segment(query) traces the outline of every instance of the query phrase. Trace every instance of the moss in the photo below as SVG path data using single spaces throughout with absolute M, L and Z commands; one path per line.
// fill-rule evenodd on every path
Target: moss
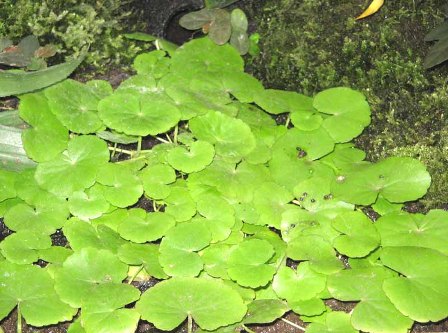
M 447 86 L 448 64 L 426 72 L 421 65 L 429 45 L 423 41 L 424 35 L 443 20 L 442 6 L 444 2 L 439 0 L 415 1 L 400 0 L 387 1 L 379 13 L 363 21 L 355 21 L 353 17 L 362 12 L 368 1 L 352 0 L 336 1 L 328 0 L 267 0 L 262 12 L 256 19 L 261 37 L 262 54 L 252 66 L 256 75 L 264 79 L 266 86 L 297 91 L 310 95 L 333 86 L 349 86 L 364 92 L 372 108 L 372 123 L 357 141 L 358 146 L 366 150 L 369 159 L 374 160 L 393 155 L 413 156 L 423 161 L 432 175 L 433 183 L 424 201 L 429 207 L 439 207 L 448 202 L 447 178 L 448 122 L 446 115 L 448 103 L 448 91 Z
M 3 23 L 0 27 L 0 34 L 16 39 L 31 34 L 38 36 L 42 43 L 49 42 L 56 44 L 62 55 L 77 55 L 84 47 L 89 46 L 89 52 L 86 63 L 91 64 L 98 68 L 106 69 L 111 64 L 118 64 L 124 60 L 128 61 L 134 57 L 140 49 L 135 43 L 126 39 L 121 35 L 125 32 L 144 28 L 144 19 L 137 20 L 139 13 L 130 10 L 132 1 L 120 0 L 88 0 L 80 2 L 76 0 L 5 0 L 0 13 L 0 19 Z

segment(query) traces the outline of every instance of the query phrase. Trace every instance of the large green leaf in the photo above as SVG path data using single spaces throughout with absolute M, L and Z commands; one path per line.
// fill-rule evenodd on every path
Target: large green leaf
M 166 132 L 177 124 L 180 119 L 180 112 L 174 104 L 162 99 L 155 94 L 145 94 L 141 95 L 129 92 L 123 93 L 117 92 L 101 100 L 98 106 L 99 115 L 106 125 L 110 128 L 129 135 L 145 136 L 150 135 L 155 135 Z
M 109 159 L 109 151 L 106 143 L 102 140 L 93 136 L 78 136 L 69 141 L 67 149 L 53 159 L 49 161 L 41 163 L 37 166 L 35 177 L 40 186 L 58 196 L 67 197 L 76 191 L 82 190 L 93 185 L 100 169 Z
M 95 289 L 100 288 L 106 288 L 110 290 L 109 297 L 113 297 L 115 293 L 122 291 L 115 285 L 120 284 L 126 278 L 128 269 L 127 265 L 121 262 L 117 257 L 107 250 L 99 250 L 92 248 L 84 248 L 69 257 L 63 264 L 62 268 L 55 272 L 55 289 L 63 301 L 74 307 L 79 307 L 85 304 L 92 306 L 92 302 L 100 306 L 104 300 L 94 298 Z
M 215 145 L 216 154 L 221 156 L 231 161 L 238 162 L 244 156 L 251 152 L 255 147 L 255 139 L 248 125 L 239 119 L 235 119 L 218 112 L 211 111 L 205 115 L 194 118 L 189 121 L 190 129 L 195 137 L 199 139 Z
M 375 225 L 381 237 L 381 243 L 383 247 L 396 246 L 413 246 L 425 248 L 430 248 L 441 252 L 448 256 L 448 212 L 441 210 L 431 210 L 427 215 L 417 214 L 412 214 L 401 212 L 388 214 L 378 219 Z
M 46 270 L 32 265 L 17 265 L 5 261 L 0 263 L 0 318 L 5 318 L 12 310 L 18 304 L 20 311 L 28 324 L 35 326 L 42 326 L 54 324 L 63 321 L 71 320 L 77 311 L 60 300 L 54 289 L 53 280 Z
M 208 330 L 213 330 L 219 327 L 235 323 L 240 321 L 246 313 L 247 308 L 237 291 L 217 280 L 198 278 L 174 278 L 158 284 L 144 293 L 136 306 L 137 310 L 142 314 L 142 318 L 152 323 L 158 328 L 164 330 L 171 330 L 179 326 L 190 315 L 200 328 Z
M 350 314 L 340 311 L 332 312 L 328 313 L 325 317 L 325 323 L 311 323 L 307 328 L 305 332 L 308 333 L 357 333 L 358 331 L 354 329 L 350 321 Z
M 351 317 L 351 322 L 354 328 L 363 331 L 375 333 L 406 333 L 412 325 L 413 321 L 409 318 L 401 313 L 391 302 L 382 289 L 383 283 L 395 274 L 384 267 L 378 266 L 375 267 L 351 269 L 345 270 L 329 276 L 327 286 L 332 296 L 337 299 L 343 301 L 360 301 L 353 310 Z
M 448 257 L 435 250 L 424 248 L 408 246 L 404 247 L 388 247 L 384 249 L 381 254 L 381 260 L 383 264 L 400 273 L 401 276 L 393 277 L 384 281 L 383 288 L 387 296 L 401 313 L 419 322 L 436 322 L 445 318 L 448 316 L 448 287 L 447 283 L 448 269 Z
M 98 115 L 97 109 L 100 98 L 93 89 L 88 86 L 77 81 L 68 79 L 45 90 L 45 95 L 48 99 L 48 104 L 55 115 L 63 125 L 73 132 L 82 134 L 93 133 L 102 128 L 103 124 Z

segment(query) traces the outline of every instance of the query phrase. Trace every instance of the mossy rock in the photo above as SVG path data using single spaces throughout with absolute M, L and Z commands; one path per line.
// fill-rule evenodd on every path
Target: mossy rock
M 433 178 L 433 182 L 429 192 L 421 201 L 428 207 L 448 207 L 448 120 L 447 116 L 448 96 L 447 83 L 448 63 L 427 71 L 422 64 L 430 44 L 423 42 L 423 36 L 444 19 L 443 7 L 444 1 L 432 0 L 411 2 L 406 0 L 387 1 L 377 14 L 358 22 L 353 18 L 361 13 L 370 1 L 348 0 L 341 1 L 323 0 L 267 0 L 262 11 L 247 8 L 258 24 L 257 30 L 260 34 L 262 54 L 251 63 L 252 71 L 269 87 L 298 91 L 310 95 L 327 88 L 337 86 L 348 86 L 362 91 L 367 97 L 372 109 L 372 124 L 357 140 L 357 145 L 366 150 L 369 159 L 374 161 L 387 156 L 410 156 L 418 158 L 425 163 Z

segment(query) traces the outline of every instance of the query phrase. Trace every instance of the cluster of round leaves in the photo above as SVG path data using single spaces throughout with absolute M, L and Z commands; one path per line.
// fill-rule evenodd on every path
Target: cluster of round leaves
M 23 135 L 24 148 L 38 167 L 19 173 L 0 171 L 0 214 L 12 234 L 0 242 L 0 318 L 5 317 L 16 305 L 29 325 L 41 326 L 79 318 L 70 326 L 69 333 L 134 332 L 140 319 L 149 321 L 161 330 L 172 330 L 188 318 L 198 324 L 200 332 L 232 332 L 254 323 L 270 323 L 292 309 L 308 323 L 307 332 L 407 332 L 414 322 L 438 321 L 448 316 L 448 243 L 448 212 L 434 210 L 425 215 L 401 212 L 401 202 L 418 199 L 426 192 L 431 180 L 421 162 L 408 158 L 390 158 L 375 164 L 365 161 L 365 154 L 348 143 L 370 123 L 370 109 L 362 94 L 348 88 L 332 88 L 309 98 L 294 92 L 266 89 L 253 77 L 243 72 L 243 61 L 231 46 L 218 46 L 204 38 L 187 43 L 168 57 L 162 50 L 141 54 L 133 63 L 137 73 L 114 90 L 104 81 L 83 83 L 67 80 L 40 92 L 20 97 L 20 116 L 32 126 Z M 162 135 L 174 128 L 174 138 L 121 162 L 110 162 L 113 144 L 135 142 L 141 137 Z M 325 305 L 324 299 L 358 302 L 350 314 L 334 311 Z M 142 293 L 129 281 L 151 277 L 162 281 Z M 51 235 L 61 229 L 68 241 L 68 246 L 52 246 Z M 374 224 L 359 208 L 370 206 L 381 216 Z M 144 196 L 155 208 L 150 212 L 134 206 Z M 272 115 L 288 114 L 290 123 L 277 125 Z M 49 264 L 44 267 L 34 265 L 39 259 Z

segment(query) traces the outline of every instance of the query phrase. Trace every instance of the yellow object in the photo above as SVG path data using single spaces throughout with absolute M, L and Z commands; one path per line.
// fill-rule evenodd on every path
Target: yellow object
M 369 6 L 362 14 L 355 18 L 358 20 L 369 16 L 374 14 L 375 13 L 381 8 L 384 3 L 384 0 L 373 0 Z

